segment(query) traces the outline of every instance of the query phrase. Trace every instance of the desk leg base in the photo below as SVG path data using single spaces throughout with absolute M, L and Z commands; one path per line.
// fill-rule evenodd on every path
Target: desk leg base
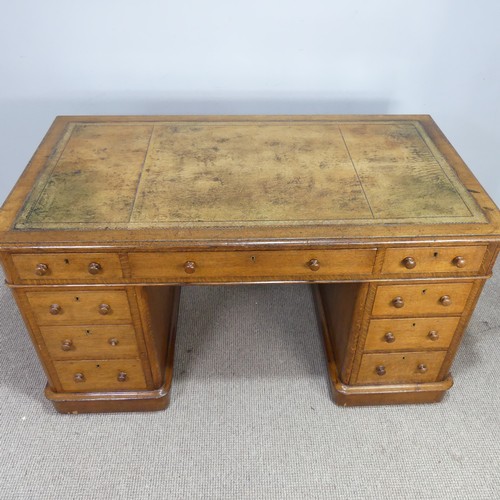
M 91 413 L 122 412 L 137 412 L 156 411 L 165 409 L 168 405 L 170 401 L 170 386 L 167 391 L 166 384 L 161 388 L 154 391 L 140 391 L 100 393 L 55 393 L 47 386 L 45 390 L 45 396 L 51 401 L 55 408 L 60 413 L 70 414 Z
M 347 385 L 340 380 L 331 340 L 332 334 L 329 330 L 324 309 L 325 305 L 321 298 L 321 293 L 319 287 L 313 287 L 316 308 L 321 329 L 328 366 L 328 370 L 332 396 L 335 403 L 341 406 L 354 406 L 400 404 L 434 403 L 442 400 L 447 390 L 453 386 L 453 380 L 450 374 L 442 381 L 438 382 L 384 385 Z
M 441 382 L 421 384 L 404 384 L 377 386 L 349 386 L 339 381 L 336 375 L 336 368 L 334 363 L 329 362 L 329 367 L 330 381 L 333 399 L 336 404 L 342 406 L 365 406 L 374 405 L 407 404 L 436 403 L 442 400 L 446 392 L 453 384 L 453 380 L 450 374 Z

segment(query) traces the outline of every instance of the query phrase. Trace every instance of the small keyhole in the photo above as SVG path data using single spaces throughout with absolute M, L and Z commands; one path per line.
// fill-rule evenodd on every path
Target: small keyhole
M 412 326 L 415 327 L 416 325 L 416 323 L 413 323 Z
M 426 290 L 427 291 L 425 288 L 423 291 L 422 289 L 422 294 L 426 294 Z
M 75 301 L 78 301 L 76 302 L 80 301 L 80 298 L 79 297 L 75 297 Z
M 252 255 L 251 258 L 252 262 L 255 263 L 256 261 L 256 257 Z
M 100 368 L 100 365 L 98 364 L 97 363 L 96 368 Z
M 69 264 L 69 260 L 68 259 L 64 259 L 64 263 L 67 264 Z
M 434 257 L 438 257 L 438 252 L 434 252 L 433 256 L 434 254 Z

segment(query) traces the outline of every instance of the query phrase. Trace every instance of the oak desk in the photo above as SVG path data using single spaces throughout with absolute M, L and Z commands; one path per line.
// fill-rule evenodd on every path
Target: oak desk
M 437 402 L 451 386 L 450 367 L 485 280 L 489 277 L 500 246 L 499 211 L 429 116 L 103 117 L 58 117 L 0 212 L 0 256 L 6 275 L 48 378 L 45 394 L 60 412 L 156 410 L 168 405 L 172 375 L 176 320 L 182 284 L 297 282 L 314 283 L 334 399 L 342 405 Z

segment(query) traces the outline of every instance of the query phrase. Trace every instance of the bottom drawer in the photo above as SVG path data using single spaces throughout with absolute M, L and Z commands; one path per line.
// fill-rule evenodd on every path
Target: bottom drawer
M 64 391 L 75 392 L 110 391 L 131 390 L 140 390 L 147 389 L 147 385 L 143 372 L 141 361 L 137 359 L 128 359 L 124 360 L 108 360 L 58 361 L 54 362 L 55 367 L 62 387 Z
M 433 352 L 414 352 L 384 353 L 364 354 L 362 358 L 361 364 L 357 379 L 357 384 L 383 384 L 431 382 L 436 381 L 437 376 L 446 355 L 446 351 L 437 351 Z

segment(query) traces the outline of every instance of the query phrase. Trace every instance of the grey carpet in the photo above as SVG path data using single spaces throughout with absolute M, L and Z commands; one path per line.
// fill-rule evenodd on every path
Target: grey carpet
M 498 499 L 500 495 L 500 302 L 500 266 L 496 268 L 497 278 L 486 285 L 454 367 L 455 386 L 439 405 L 350 408 L 339 408 L 330 401 L 323 350 L 313 311 L 312 296 L 307 285 L 184 288 L 182 298 L 171 406 L 166 411 L 154 413 L 68 416 L 57 414 L 43 396 L 44 376 L 8 288 L 0 286 L 0 497 L 8 499 L 302 499 L 444 499 Z

